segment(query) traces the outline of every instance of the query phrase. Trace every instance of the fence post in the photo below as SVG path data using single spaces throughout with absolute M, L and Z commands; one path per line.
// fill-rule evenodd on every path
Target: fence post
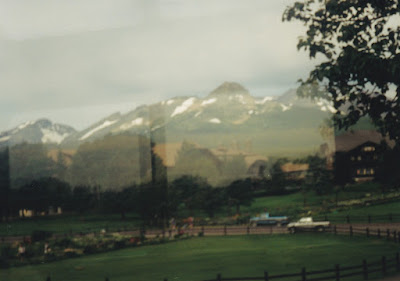
M 302 276 L 302 281 L 306 281 L 306 268 L 304 267 L 303 266 L 301 274 Z
M 398 241 L 400 244 L 400 232 L 398 232 Z
M 378 228 L 377 233 L 378 238 L 381 238 L 381 233 L 380 228 Z
M 267 271 L 264 271 L 264 280 L 267 281 L 269 280 L 268 273 Z
M 217 281 L 221 281 L 222 280 L 221 275 L 219 272 L 217 275 Z
M 368 223 L 371 223 L 371 215 L 368 215 Z
M 387 238 L 389 241 L 390 237 L 390 231 L 388 228 L 386 232 L 387 232 Z
M 250 234 L 250 228 L 251 227 L 247 226 L 247 234 Z
M 51 279 L 49 275 L 46 279 L 46 281 L 51 281 Z
M 384 277 L 386 274 L 386 258 L 384 255 L 382 258 L 382 273 Z
M 227 235 L 227 227 L 228 226 L 224 225 L 224 235 Z
M 334 234 L 337 235 L 337 228 L 335 224 L 334 227 Z
M 398 251 L 396 254 L 396 271 L 400 271 L 400 256 Z
M 336 264 L 335 267 L 335 273 L 336 281 L 340 281 L 340 268 L 339 264 Z
M 346 222 L 349 223 L 350 223 L 350 219 L 349 215 L 346 215 Z
M 369 228 L 367 226 L 366 231 L 366 236 L 369 237 Z
M 365 259 L 363 261 L 363 276 L 364 280 L 368 280 L 368 272 L 367 263 Z
M 201 228 L 201 232 L 202 232 L 204 236 L 205 234 L 205 230 L 203 225 Z
M 350 224 L 349 230 L 350 232 L 350 236 L 353 236 L 353 228 Z
M 395 229 L 393 232 L 393 239 L 396 244 L 397 241 L 397 232 Z

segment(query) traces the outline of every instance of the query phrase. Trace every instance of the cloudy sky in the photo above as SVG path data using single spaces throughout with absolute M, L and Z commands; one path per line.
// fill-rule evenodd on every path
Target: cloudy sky
M 192 95 L 203 97 L 224 81 L 235 81 L 241 83 L 255 96 L 277 95 L 296 86 L 299 78 L 305 77 L 315 62 L 310 60 L 305 52 L 298 52 L 296 48 L 297 40 L 304 28 L 298 23 L 281 23 L 283 10 L 294 0 L 128 0 L 82 0 L 78 1 L 62 0 L 0 0 L 0 132 L 9 129 L 25 121 L 46 118 L 81 129 L 116 111 L 126 112 L 142 104 L 146 104 L 181 95 Z

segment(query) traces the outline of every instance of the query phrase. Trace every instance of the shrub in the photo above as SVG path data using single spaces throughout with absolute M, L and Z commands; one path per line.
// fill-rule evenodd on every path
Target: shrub
M 204 235 L 204 231 L 203 233 L 202 231 L 198 233 L 198 237 L 203 237 Z
M 93 245 L 89 245 L 85 246 L 85 247 L 83 251 L 84 254 L 92 254 L 97 252 L 97 250 L 95 246 Z
M 125 241 L 116 241 L 114 244 L 114 249 L 120 249 L 125 248 L 126 244 Z
M 58 246 L 64 248 L 68 248 L 74 245 L 73 241 L 69 238 L 63 238 L 54 242 L 55 246 Z

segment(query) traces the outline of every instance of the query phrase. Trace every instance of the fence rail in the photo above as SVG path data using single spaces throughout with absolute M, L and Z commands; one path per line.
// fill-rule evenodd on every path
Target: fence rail
M 264 281 L 275 280 L 312 281 L 336 280 L 337 281 L 344 280 L 349 277 L 360 276 L 363 280 L 367 280 L 372 274 L 381 273 L 382 276 L 386 276 L 389 272 L 400 272 L 400 254 L 397 252 L 394 258 L 390 258 L 383 256 L 378 260 L 368 262 L 365 258 L 361 264 L 349 266 L 340 266 L 340 264 L 336 264 L 330 268 L 320 270 L 308 271 L 304 266 L 299 272 L 276 275 L 270 275 L 268 271 L 264 272 L 263 276 L 249 277 L 232 277 L 224 278 L 219 272 L 215 279 L 202 280 L 205 281 L 239 281 L 266 280 Z M 334 225 L 325 231 L 326 232 L 336 235 L 363 236 L 368 237 L 375 237 L 379 239 L 387 239 L 396 243 L 400 243 L 400 232 L 395 230 L 375 228 L 371 229 L 368 227 L 364 228 L 351 225 L 347 226 L 338 226 Z M 166 277 L 163 281 L 169 281 Z M 227 232 L 226 227 L 224 232 Z
M 228 278 L 222 277 L 222 274 L 218 273 L 215 279 L 202 280 L 205 281 L 249 281 L 262 280 L 266 281 L 273 280 L 278 280 L 294 278 L 290 280 L 313 281 L 333 280 L 338 281 L 343 280 L 348 277 L 361 276 L 363 280 L 368 280 L 371 274 L 381 272 L 382 276 L 386 276 L 390 272 L 400 272 L 400 256 L 397 252 L 394 258 L 388 258 L 384 256 L 380 259 L 369 263 L 364 259 L 361 264 L 352 266 L 340 266 L 340 264 L 336 264 L 331 268 L 322 270 L 308 271 L 304 266 L 298 273 L 292 273 L 276 275 L 270 275 L 266 270 L 262 276 L 252 277 L 234 277 Z M 169 281 L 166 277 L 163 281 Z

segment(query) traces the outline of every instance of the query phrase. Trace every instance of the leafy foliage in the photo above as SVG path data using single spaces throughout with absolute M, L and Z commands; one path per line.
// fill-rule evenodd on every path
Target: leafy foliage
M 379 0 L 305 0 L 296 2 L 285 10 L 283 17 L 284 21 L 298 20 L 304 23 L 307 29 L 305 36 L 300 38 L 297 47 L 308 51 L 310 58 L 320 57 L 324 60 L 312 70 L 308 78 L 302 82 L 303 87 L 299 88 L 299 94 L 313 98 L 326 97 L 332 100 L 337 111 L 335 115 L 335 124 L 340 128 L 347 128 L 355 123 L 363 116 L 369 116 L 382 133 L 387 134 L 399 144 L 400 140 L 400 15 L 400 4 L 398 0 L 387 1 Z M 388 95 L 392 88 L 397 92 L 393 98 Z

